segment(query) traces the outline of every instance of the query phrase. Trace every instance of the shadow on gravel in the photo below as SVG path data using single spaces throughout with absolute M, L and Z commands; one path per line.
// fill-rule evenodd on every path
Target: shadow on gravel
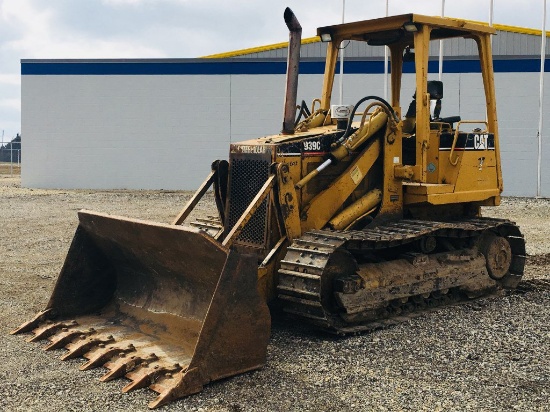
M 512 294 L 524 294 L 532 292 L 550 291 L 550 279 L 531 279 L 529 280 L 522 280 L 515 290 L 511 291 Z
M 528 264 L 536 266 L 543 266 L 550 265 L 550 253 L 545 253 L 547 254 L 536 255 L 532 255 L 528 256 L 527 261 Z
M 344 336 L 340 336 L 323 331 L 320 330 L 302 321 L 292 319 L 281 313 L 272 313 L 272 334 L 282 335 L 286 334 L 307 339 L 315 342 L 328 341 L 332 342 L 347 338 Z

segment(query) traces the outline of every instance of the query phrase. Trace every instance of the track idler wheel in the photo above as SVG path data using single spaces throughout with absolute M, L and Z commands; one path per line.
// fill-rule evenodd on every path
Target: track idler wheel
M 480 248 L 481 252 L 485 255 L 487 263 L 487 269 L 490 277 L 496 280 L 499 280 L 505 277 L 508 272 L 509 272 L 512 260 L 512 252 L 510 244 L 506 238 L 492 234 L 488 234 L 482 241 Z

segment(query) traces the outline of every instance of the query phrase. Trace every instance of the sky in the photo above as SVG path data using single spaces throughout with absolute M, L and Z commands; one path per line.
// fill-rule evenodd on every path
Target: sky
M 8 141 L 21 131 L 20 74 L 20 59 L 164 58 L 193 58 L 210 54 L 286 41 L 289 36 L 283 18 L 284 7 L 291 7 L 303 27 L 303 37 L 315 36 L 317 27 L 341 23 L 343 0 L 85 0 L 0 0 L 0 133 L 4 134 L 3 141 Z M 541 29 L 542 25 L 543 5 L 545 0 L 494 0 L 494 23 Z M 490 0 L 445 0 L 445 16 L 482 21 L 489 21 Z M 345 0 L 345 22 L 382 17 L 385 15 L 386 0 Z M 389 15 L 408 13 L 440 15 L 442 0 L 389 0 Z

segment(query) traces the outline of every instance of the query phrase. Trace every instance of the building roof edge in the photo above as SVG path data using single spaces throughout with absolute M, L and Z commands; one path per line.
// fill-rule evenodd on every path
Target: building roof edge
M 288 47 L 288 42 L 277 43 L 231 51 L 201 56 L 198 58 L 217 59 L 222 59 L 243 56 L 249 54 L 257 53 L 279 49 L 282 49 Z M 499 24 L 493 24 L 494 28 L 501 31 L 523 34 L 540 36 L 543 32 L 541 30 L 516 26 Z M 320 42 L 320 38 L 317 36 L 302 39 L 301 45 Z M 479 24 L 487 25 L 489 23 L 472 20 L 464 20 Z M 550 31 L 547 31 L 545 36 L 550 37 Z

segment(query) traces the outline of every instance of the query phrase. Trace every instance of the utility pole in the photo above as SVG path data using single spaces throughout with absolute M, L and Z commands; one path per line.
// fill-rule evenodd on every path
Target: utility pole
M 537 191 L 536 196 L 541 198 L 541 177 L 542 155 L 543 122 L 544 81 L 546 49 L 546 0 L 543 0 L 543 15 L 541 39 L 541 52 L 540 75 L 539 105 L 538 142 L 537 171 Z
M 442 38 L 439 42 L 439 75 L 438 80 L 441 81 L 442 79 L 443 59 L 443 42 Z M 441 9 L 441 17 L 444 17 L 445 0 L 442 0 Z

